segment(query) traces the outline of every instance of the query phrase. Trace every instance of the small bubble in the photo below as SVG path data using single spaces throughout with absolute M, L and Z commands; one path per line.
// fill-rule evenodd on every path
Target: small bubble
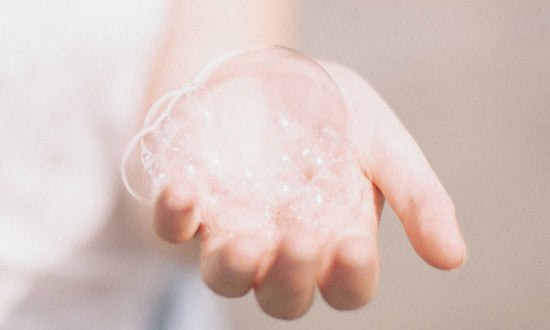
M 281 126 L 284 127 L 288 127 L 289 125 L 289 123 L 287 119 L 281 119 Z
M 290 187 L 287 185 L 283 185 L 282 189 L 284 193 L 288 193 L 290 191 Z
M 319 194 L 317 194 L 316 197 L 316 201 L 319 205 L 320 204 L 323 202 L 323 199 L 321 195 Z
M 317 157 L 319 158 L 316 158 L 316 163 L 319 165 L 323 164 L 324 161 L 323 160 L 321 157 Z
M 305 156 L 309 153 L 309 149 L 308 148 L 304 148 L 302 151 L 302 155 Z
M 288 155 L 286 154 L 285 153 L 282 157 L 282 159 L 284 162 L 288 162 L 290 159 Z

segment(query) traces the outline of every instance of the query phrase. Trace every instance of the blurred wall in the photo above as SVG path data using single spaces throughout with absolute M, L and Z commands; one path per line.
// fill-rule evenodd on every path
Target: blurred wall
M 457 271 L 445 272 L 433 269 L 416 256 L 391 209 L 386 205 L 381 222 L 379 241 L 381 252 L 381 283 L 378 295 L 367 307 L 355 312 L 338 312 L 330 309 L 318 296 L 311 311 L 299 321 L 288 322 L 275 320 L 261 313 L 251 294 L 230 304 L 236 329 L 550 329 L 550 220 L 550 68 L 550 1 L 370 1 L 350 0 L 328 1 L 303 0 L 298 4 L 296 47 L 307 54 L 344 63 L 364 75 L 386 99 L 421 146 L 455 202 L 460 223 L 469 248 L 467 264 Z

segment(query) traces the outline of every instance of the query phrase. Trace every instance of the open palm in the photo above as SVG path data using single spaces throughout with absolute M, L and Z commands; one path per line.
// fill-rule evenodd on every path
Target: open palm
M 220 158 L 239 156 L 239 139 L 256 141 L 262 156 L 247 164 L 235 163 L 237 167 L 246 166 L 248 176 L 255 178 L 249 182 L 233 174 L 231 166 L 215 175 L 215 164 L 196 164 L 196 171 L 210 175 L 196 175 L 189 179 L 170 182 L 159 195 L 155 209 L 155 227 L 160 237 L 176 244 L 196 236 L 201 238 L 201 268 L 204 280 L 212 290 L 224 296 L 233 297 L 244 295 L 253 287 L 261 309 L 274 317 L 292 319 L 303 315 L 311 304 L 316 284 L 328 303 L 336 309 L 355 309 L 367 303 L 374 295 L 378 284 L 379 264 L 376 237 L 384 196 L 399 217 L 414 248 L 429 264 L 442 269 L 451 269 L 462 265 L 465 255 L 465 247 L 456 222 L 453 204 L 417 145 L 379 95 L 357 74 L 337 64 L 321 63 L 335 81 L 343 95 L 347 120 L 340 130 L 341 138 L 309 130 L 278 136 L 277 132 L 269 132 L 279 149 L 271 153 L 261 148 L 266 132 L 239 127 L 238 115 L 223 120 L 225 127 L 233 128 L 230 138 L 210 139 L 208 146 L 193 144 L 197 153 L 215 149 Z M 254 98 L 254 91 L 248 91 L 249 97 Z M 241 131 L 248 132 L 239 137 Z

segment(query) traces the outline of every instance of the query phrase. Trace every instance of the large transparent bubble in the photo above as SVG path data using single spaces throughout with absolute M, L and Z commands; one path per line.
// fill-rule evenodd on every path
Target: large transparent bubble
M 340 90 L 328 73 L 314 60 L 289 48 L 271 47 L 229 54 L 213 62 L 203 69 L 191 83 L 159 100 L 148 113 L 143 129 L 128 146 L 123 163 L 124 183 L 133 196 L 147 204 L 152 204 L 164 185 L 171 182 L 191 183 L 200 186 L 202 221 L 222 221 L 223 214 L 208 216 L 206 210 L 225 209 L 223 205 L 238 205 L 259 220 L 266 222 L 291 220 L 324 223 L 326 217 L 357 218 L 362 204 L 364 179 L 346 135 L 348 120 L 344 102 Z

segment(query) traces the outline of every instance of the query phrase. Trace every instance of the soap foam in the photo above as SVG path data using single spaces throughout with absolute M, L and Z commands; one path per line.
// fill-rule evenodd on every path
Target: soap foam
M 194 183 L 200 185 L 201 197 L 199 212 L 204 222 L 230 230 L 235 221 L 256 221 L 237 225 L 260 229 L 266 223 L 279 226 L 294 225 L 299 222 L 306 226 L 315 226 L 322 231 L 330 232 L 342 225 L 350 226 L 360 215 L 365 193 L 365 181 L 350 143 L 346 138 L 347 113 L 339 90 L 328 74 L 313 60 L 286 48 L 275 47 L 234 54 L 209 66 L 190 84 L 161 100 L 152 108 L 143 130 L 131 143 L 126 154 L 124 167 L 125 181 L 129 190 L 139 199 L 151 203 L 166 184 L 177 181 Z

